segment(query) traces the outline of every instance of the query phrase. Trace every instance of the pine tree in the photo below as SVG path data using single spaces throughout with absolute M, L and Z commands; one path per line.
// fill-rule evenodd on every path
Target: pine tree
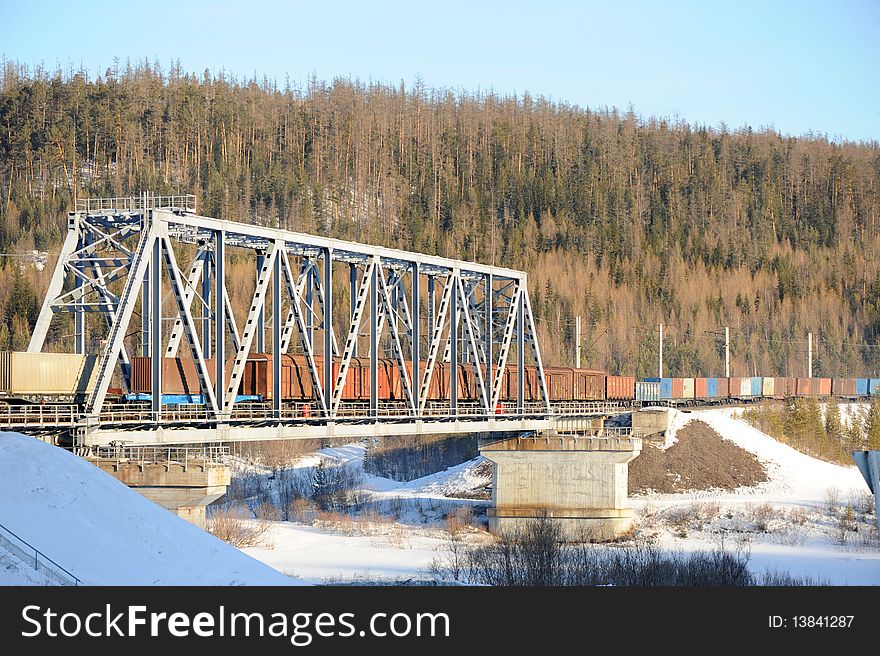
M 313 492 L 313 496 L 316 503 L 322 510 L 329 510 L 334 508 L 334 499 L 339 487 L 338 470 L 327 465 L 323 458 L 315 468 L 312 482 Z
M 809 397 L 806 404 L 807 424 L 808 430 L 807 441 L 811 443 L 818 454 L 827 458 L 830 452 L 827 433 L 821 418 L 821 412 L 818 401 L 815 397 Z
M 843 434 L 843 427 L 841 421 L 840 407 L 836 399 L 831 397 L 826 406 L 825 429 L 827 435 L 830 440 L 835 441 L 840 440 Z
M 866 446 L 868 450 L 880 450 L 880 399 L 874 399 L 871 404 L 867 422 L 867 427 Z

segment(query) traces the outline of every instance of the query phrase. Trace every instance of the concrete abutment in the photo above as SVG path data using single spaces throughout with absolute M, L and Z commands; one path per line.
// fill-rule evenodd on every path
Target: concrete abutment
M 208 460 L 190 460 L 185 462 L 167 461 L 150 462 L 125 459 L 88 458 L 91 462 L 118 480 L 154 502 L 202 529 L 206 529 L 206 507 L 224 495 L 231 480 L 230 467 Z
M 629 437 L 585 437 L 569 435 L 550 434 L 536 437 L 519 437 L 486 444 L 481 447 L 481 454 L 493 463 L 493 506 L 489 511 L 489 527 L 491 532 L 500 533 L 517 530 L 537 518 L 546 517 L 558 524 L 565 540 L 576 541 L 586 538 L 600 541 L 613 539 L 629 531 L 633 524 L 633 512 L 627 502 L 628 463 L 641 452 L 641 439 Z

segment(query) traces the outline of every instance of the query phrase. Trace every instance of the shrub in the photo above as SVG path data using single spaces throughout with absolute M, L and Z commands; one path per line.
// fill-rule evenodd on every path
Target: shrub
M 239 507 L 214 508 L 207 520 L 207 530 L 216 537 L 238 548 L 260 546 L 263 537 L 270 527 L 269 521 L 261 520 L 249 520 Z
M 748 568 L 749 554 L 745 551 L 730 552 L 723 549 L 697 553 L 664 552 L 655 546 L 639 542 L 633 546 L 619 547 L 590 544 L 584 541 L 576 545 L 562 545 L 559 526 L 547 518 L 540 518 L 499 538 L 489 545 L 469 546 L 462 555 L 464 545 L 459 541 L 450 541 L 447 559 L 436 559 L 430 569 L 436 577 L 485 585 L 603 585 L 626 586 L 744 586 L 781 583 L 788 586 L 802 583 L 786 574 L 775 573 L 762 577 L 752 574 Z

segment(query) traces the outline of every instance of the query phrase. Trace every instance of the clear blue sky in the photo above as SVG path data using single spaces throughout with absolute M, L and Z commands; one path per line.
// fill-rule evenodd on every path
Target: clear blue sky
M 611 1 L 568 2 L 545 0 L 495 2 L 444 0 L 423 3 L 377 0 L 325 2 L 254 0 L 227 2 L 148 0 L 140 2 L 0 0 L 0 49 L 7 59 L 54 68 L 84 67 L 94 75 L 112 65 L 114 59 L 157 59 L 164 67 L 177 58 L 185 71 L 222 70 L 235 74 L 304 82 L 311 73 L 328 80 L 338 76 L 410 84 L 420 77 L 427 86 L 471 91 L 492 89 L 503 94 L 529 92 L 582 106 L 632 108 L 639 114 L 672 117 L 717 127 L 723 120 L 730 128 L 771 126 L 786 134 L 821 133 L 837 139 L 880 140 L 880 0 L 794 1 Z

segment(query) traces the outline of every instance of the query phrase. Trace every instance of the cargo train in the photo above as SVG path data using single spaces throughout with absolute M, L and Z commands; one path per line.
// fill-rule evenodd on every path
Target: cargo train
M 851 400 L 880 396 L 880 378 L 707 377 L 685 378 L 649 378 L 638 380 L 632 376 L 611 375 L 601 370 L 564 367 L 545 367 L 545 377 L 551 402 L 614 401 L 627 405 L 662 403 L 693 405 L 737 403 L 794 397 L 834 397 Z M 95 385 L 97 356 L 48 353 L 0 352 L 0 401 L 8 403 L 49 402 L 82 402 Z M 201 391 L 194 361 L 190 358 L 163 358 L 162 383 L 163 404 L 201 403 Z M 272 354 L 254 352 L 246 361 L 237 397 L 241 403 L 273 400 Z M 283 401 L 308 403 L 315 398 L 306 358 L 301 355 L 281 355 L 281 395 Z M 136 403 L 150 400 L 153 391 L 150 358 L 136 357 L 131 360 L 131 390 L 112 389 L 108 399 L 115 402 Z M 342 396 L 342 401 L 370 401 L 369 359 L 352 357 Z M 381 402 L 404 402 L 404 392 L 397 361 L 381 358 L 378 363 L 378 391 Z M 459 364 L 456 371 L 458 398 L 461 402 L 478 401 L 480 396 L 477 378 L 472 365 Z M 451 364 L 437 362 L 426 395 L 428 402 L 449 399 Z M 503 376 L 499 401 L 502 409 L 517 400 L 517 367 L 508 365 L 501 374 L 495 366 L 492 378 Z M 524 401 L 542 400 L 535 367 L 526 367 L 524 378 Z M 211 359 L 205 362 L 212 379 L 217 366 Z M 334 358 L 332 372 L 335 380 L 341 363 Z M 319 371 L 323 371 L 323 360 L 319 357 L 314 360 Z M 421 362 L 418 380 L 424 377 L 425 364 Z M 232 366 L 231 358 L 226 365 L 227 376 Z M 412 378 L 412 366 L 407 364 L 408 376 Z

